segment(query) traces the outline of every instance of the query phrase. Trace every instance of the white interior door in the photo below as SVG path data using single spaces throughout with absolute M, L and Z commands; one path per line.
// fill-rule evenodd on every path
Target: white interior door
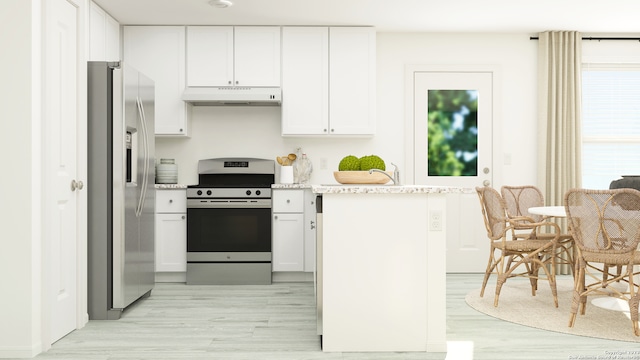
M 50 291 L 51 306 L 50 311 L 50 339 L 53 343 L 76 328 L 77 318 L 77 228 L 78 198 L 77 191 L 79 187 L 77 180 L 77 127 L 78 123 L 77 90 L 77 24 L 78 8 L 65 0 L 54 0 L 49 3 L 47 20 L 45 66 L 44 154 L 46 194 L 45 219 L 46 217 L 45 241 L 49 244 L 48 253 L 50 267 L 44 287 L 46 291 Z
M 413 72 L 413 90 L 414 180 L 416 184 L 472 188 L 493 184 L 493 136 L 492 132 L 493 112 L 493 73 L 489 71 L 464 71 L 431 70 Z M 446 232 L 447 236 L 447 272 L 485 272 L 489 246 L 476 193 L 447 194 Z

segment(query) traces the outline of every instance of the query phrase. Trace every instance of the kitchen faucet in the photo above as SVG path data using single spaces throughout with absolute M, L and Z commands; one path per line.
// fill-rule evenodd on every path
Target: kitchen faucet
M 393 185 L 400 185 L 399 170 L 397 165 L 393 163 L 390 164 L 394 166 L 393 177 L 392 177 L 386 172 L 380 169 L 370 169 L 368 174 L 372 174 L 374 172 L 378 172 L 383 174 L 390 178 L 393 182 Z

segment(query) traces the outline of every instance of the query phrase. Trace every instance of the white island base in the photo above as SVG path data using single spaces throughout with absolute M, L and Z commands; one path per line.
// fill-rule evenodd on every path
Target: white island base
M 320 188 L 313 191 L 323 194 L 323 252 L 322 256 L 323 352 L 446 352 L 446 286 L 445 261 L 446 238 L 445 234 L 446 194 L 438 192 L 402 192 L 393 187 L 395 193 L 369 191 L 350 193 L 340 186 L 340 192 L 330 188 Z M 439 215 L 441 223 L 439 227 L 429 226 L 429 216 Z

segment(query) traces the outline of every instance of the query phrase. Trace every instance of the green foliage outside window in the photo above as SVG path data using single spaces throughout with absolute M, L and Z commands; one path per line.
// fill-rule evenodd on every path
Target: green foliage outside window
M 477 176 L 478 135 L 477 124 L 478 94 L 477 90 L 428 90 L 428 176 Z

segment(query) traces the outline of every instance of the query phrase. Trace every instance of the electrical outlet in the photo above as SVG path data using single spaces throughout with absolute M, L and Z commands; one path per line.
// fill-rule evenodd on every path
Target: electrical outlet
M 442 219 L 442 212 L 438 210 L 433 210 L 429 212 L 429 226 L 431 231 L 442 231 L 443 222 Z

